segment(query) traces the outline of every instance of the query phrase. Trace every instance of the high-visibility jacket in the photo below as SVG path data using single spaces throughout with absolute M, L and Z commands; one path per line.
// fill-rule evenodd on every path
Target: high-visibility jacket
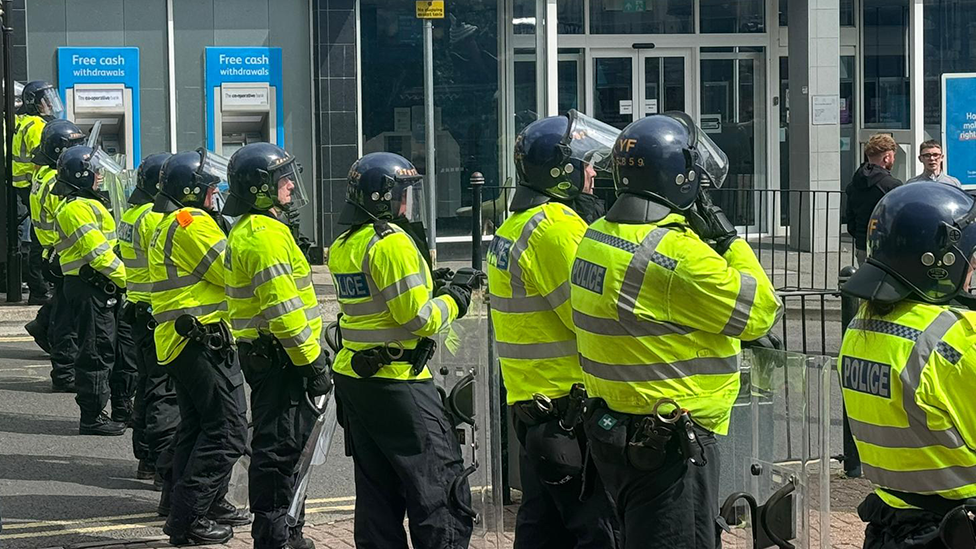
M 163 218 L 163 214 L 151 211 L 154 204 L 150 203 L 132 206 L 124 212 L 118 229 L 119 241 L 119 251 L 126 268 L 127 282 L 127 299 L 134 302 L 151 304 L 151 281 L 149 271 L 148 254 L 151 241 L 156 228 Z
M 56 215 L 56 228 L 59 238 L 56 247 L 62 272 L 65 276 L 78 275 L 81 267 L 87 264 L 100 273 L 107 277 L 120 288 L 126 288 L 126 276 L 124 264 L 114 251 L 117 242 L 115 220 L 102 203 L 94 199 L 74 196 L 66 198 Z
M 507 391 L 508 404 L 532 399 L 536 392 L 551 398 L 558 398 L 568 394 L 573 384 L 583 382 L 569 300 L 571 267 L 578 246 L 587 228 L 586 224 L 570 207 L 557 203 L 547 203 L 512 215 L 498 228 L 487 254 L 490 301 L 496 348 Z
M 258 338 L 260 333 L 270 333 L 279 341 L 295 366 L 306 366 L 318 359 L 322 351 L 320 344 L 322 320 L 312 282 L 310 266 L 286 225 L 268 215 L 248 214 L 238 220 L 228 236 L 225 257 L 225 277 L 229 322 L 236 341 L 252 341 Z
M 52 192 L 56 179 L 56 170 L 46 166 L 40 166 L 34 177 L 30 197 L 30 212 L 33 228 L 42 247 L 47 248 L 54 247 L 59 239 L 55 224 L 56 213 L 65 199 Z
M 879 496 L 892 507 L 910 507 L 900 499 L 886 492 L 885 488 L 905 493 L 932 494 L 955 500 L 976 497 L 976 415 L 973 408 L 973 396 L 976 392 L 976 312 L 956 310 L 950 307 L 903 301 L 887 315 L 873 316 L 863 305 L 845 332 L 839 358 L 839 372 L 845 405 L 865 477 L 872 481 Z
M 203 210 L 195 208 L 183 208 L 165 215 L 158 225 L 150 245 L 149 262 L 152 313 L 157 324 L 154 333 L 158 363 L 168 364 L 177 358 L 188 341 L 176 333 L 175 320 L 186 313 L 193 316 L 204 325 L 226 321 L 226 313 L 224 253 L 226 243 L 225 235 L 211 216 Z
M 740 339 L 751 340 L 765 335 L 778 319 L 782 307 L 772 285 L 748 243 L 736 240 L 722 257 L 692 232 L 683 215 L 673 213 L 654 224 L 620 224 L 601 219 L 591 225 L 578 249 L 571 273 L 571 300 L 584 381 L 589 395 L 603 398 L 611 409 L 625 413 L 649 415 L 659 399 L 672 398 L 700 425 L 718 434 L 727 434 L 733 404 L 740 388 L 739 373 Z
M 12 175 L 12 186 L 19 188 L 31 188 L 32 178 L 37 167 L 32 161 L 34 149 L 40 144 L 41 136 L 46 120 L 42 117 L 34 115 L 17 115 L 12 148 L 13 154 Z
M 457 304 L 448 296 L 432 297 L 433 281 L 429 268 L 414 242 L 403 230 L 392 224 L 382 228 L 367 224 L 351 233 L 347 231 L 336 239 L 329 251 L 329 267 L 333 276 L 343 317 L 340 322 L 343 348 L 337 354 L 333 366 L 333 372 L 358 378 L 350 364 L 352 352 L 381 346 L 390 346 L 414 349 L 422 337 L 429 337 L 448 327 L 458 316 Z M 428 379 L 432 376 L 426 367 L 415 377 L 408 362 L 398 361 L 382 367 L 374 377 L 402 380 Z

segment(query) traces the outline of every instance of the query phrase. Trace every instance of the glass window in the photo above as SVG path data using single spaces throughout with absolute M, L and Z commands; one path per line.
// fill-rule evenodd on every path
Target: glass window
M 517 54 L 514 63 L 514 99 L 516 123 L 515 130 L 517 134 L 527 125 L 538 118 L 536 76 L 536 63 L 532 55 L 521 55 Z
M 863 31 L 864 65 L 864 127 L 871 128 L 903 129 L 909 127 L 910 105 L 907 48 L 908 11 L 907 0 L 864 0 L 864 27 Z
M 839 0 L 840 20 L 840 26 L 845 27 L 851 27 L 855 26 L 855 13 L 854 0 Z M 779 5 L 779 26 L 788 26 L 788 0 L 780 0 Z
M 764 0 L 700 0 L 701 4 L 700 9 L 701 33 L 764 33 Z
M 584 20 L 583 16 L 584 4 L 583 0 L 560 0 L 557 7 L 558 33 L 563 34 L 584 34 Z
M 581 110 L 579 91 L 580 76 L 579 73 L 579 61 L 575 59 L 571 60 L 562 60 L 558 61 L 558 113 L 564 113 L 571 109 Z
M 513 11 L 513 22 L 514 34 L 535 34 L 536 22 L 536 0 L 514 0 Z
M 674 34 L 694 32 L 693 6 L 694 2 L 690 0 L 590 0 L 590 33 L 595 34 Z
M 622 129 L 633 121 L 633 57 L 628 57 L 594 58 L 594 117 L 616 127 Z
M 945 73 L 961 73 L 976 72 L 976 24 L 976 0 L 925 0 L 923 12 L 924 24 L 924 100 L 923 104 L 924 128 L 930 138 L 941 139 L 941 100 L 941 75 Z

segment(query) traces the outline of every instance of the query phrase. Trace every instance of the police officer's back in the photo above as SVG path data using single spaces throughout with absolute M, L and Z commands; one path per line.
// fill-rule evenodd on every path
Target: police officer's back
M 733 403 L 739 391 L 739 339 L 755 339 L 765 334 L 777 320 L 780 306 L 772 286 L 748 243 L 737 238 L 734 229 L 722 213 L 699 197 L 703 177 L 718 187 L 724 177 L 722 153 L 682 114 L 649 116 L 631 124 L 619 135 L 613 153 L 614 177 L 618 198 L 605 217 L 591 225 L 578 249 L 571 276 L 571 299 L 581 364 L 588 395 L 599 399 L 584 424 L 596 463 L 617 505 L 626 548 L 649 547 L 687 548 L 715 546 L 718 487 L 717 451 L 714 435 L 727 433 Z M 673 415 L 673 425 L 654 418 L 655 414 Z M 680 449 L 678 441 L 692 442 Z
M 863 474 L 876 488 L 857 509 L 867 524 L 864 548 L 955 547 L 937 540 L 939 523 L 947 512 L 976 496 L 976 421 L 972 404 L 976 386 L 976 313 L 971 310 L 976 301 L 969 292 L 976 249 L 976 205 L 969 195 L 948 185 L 898 187 L 882 197 L 867 224 L 868 258 L 841 291 L 865 300 L 845 334 L 839 358 L 839 374 L 850 425 L 861 458 Z

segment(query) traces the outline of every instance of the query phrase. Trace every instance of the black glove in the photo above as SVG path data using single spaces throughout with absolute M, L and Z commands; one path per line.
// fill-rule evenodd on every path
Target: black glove
M 442 267 L 432 271 L 432 276 L 435 294 L 451 280 L 454 275 L 454 271 L 446 267 Z
M 306 393 L 313 399 L 318 396 L 330 394 L 333 385 L 329 366 L 331 362 L 328 352 L 323 348 L 320 355 L 314 362 L 306 366 L 297 366 L 298 372 L 306 378 Z
M 456 285 L 452 283 L 442 287 L 434 296 L 446 295 L 450 296 L 456 303 L 459 311 L 456 319 L 462 318 L 466 315 L 471 299 L 471 290 L 463 285 Z
M 711 245 L 719 255 L 723 255 L 738 236 L 734 226 L 720 208 L 712 203 L 706 192 L 702 191 L 695 205 L 688 218 L 692 229 L 704 240 L 715 242 Z
M 742 341 L 742 348 L 761 348 L 777 350 L 783 350 L 784 346 L 782 341 L 778 336 L 771 332 L 755 340 L 749 341 Z

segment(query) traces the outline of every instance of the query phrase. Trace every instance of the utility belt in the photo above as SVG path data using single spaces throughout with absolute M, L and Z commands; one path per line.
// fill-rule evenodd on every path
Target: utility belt
M 85 264 L 79 270 L 79 277 L 88 284 L 109 296 L 113 296 L 122 293 L 122 289 L 118 286 L 108 277 L 92 268 L 89 264 Z
M 42 275 L 49 283 L 58 285 L 62 283 L 64 278 L 59 259 L 57 253 L 51 253 L 49 257 L 42 263 Z
M 702 467 L 707 464 L 700 436 L 708 431 L 695 425 L 689 412 L 681 408 L 673 399 L 660 399 L 655 405 L 651 415 L 635 415 L 617 412 L 610 409 L 602 399 L 596 398 L 587 402 L 586 411 L 587 419 L 596 418 L 598 427 L 608 431 L 614 428 L 621 428 L 616 424 L 622 424 L 627 429 L 625 453 L 630 465 L 639 470 L 648 472 L 658 470 L 677 457 L 688 460 L 694 465 Z M 671 411 L 666 413 L 661 412 L 662 407 L 671 407 Z
M 433 356 L 436 350 L 436 342 L 428 338 L 421 338 L 415 349 L 406 349 L 398 341 L 396 346 L 388 346 L 376 347 L 352 352 L 351 365 L 355 373 L 362 378 L 368 378 L 373 376 L 383 367 L 397 361 L 407 362 L 412 365 L 412 372 L 415 377 L 422 372 L 427 363 Z
M 221 352 L 229 350 L 233 341 L 229 330 L 223 322 L 217 322 L 210 324 L 203 324 L 195 317 L 187 313 L 177 318 L 174 324 L 175 331 L 178 335 L 200 344 L 212 351 Z
M 130 301 L 134 309 L 135 321 L 139 323 L 145 323 L 146 327 L 152 332 L 158 324 L 153 317 L 151 304 L 139 301 Z
M 259 337 L 251 342 L 239 342 L 238 346 L 242 357 L 247 363 L 250 370 L 259 373 L 274 368 L 282 368 L 290 364 L 289 358 L 277 338 L 267 333 L 259 333 Z
M 517 418 L 529 427 L 553 421 L 559 421 L 562 428 L 568 431 L 573 430 L 581 421 L 587 397 L 586 391 L 582 384 L 577 383 L 573 385 L 568 395 L 553 399 L 540 393 L 535 393 L 532 400 L 517 402 L 511 406 Z

